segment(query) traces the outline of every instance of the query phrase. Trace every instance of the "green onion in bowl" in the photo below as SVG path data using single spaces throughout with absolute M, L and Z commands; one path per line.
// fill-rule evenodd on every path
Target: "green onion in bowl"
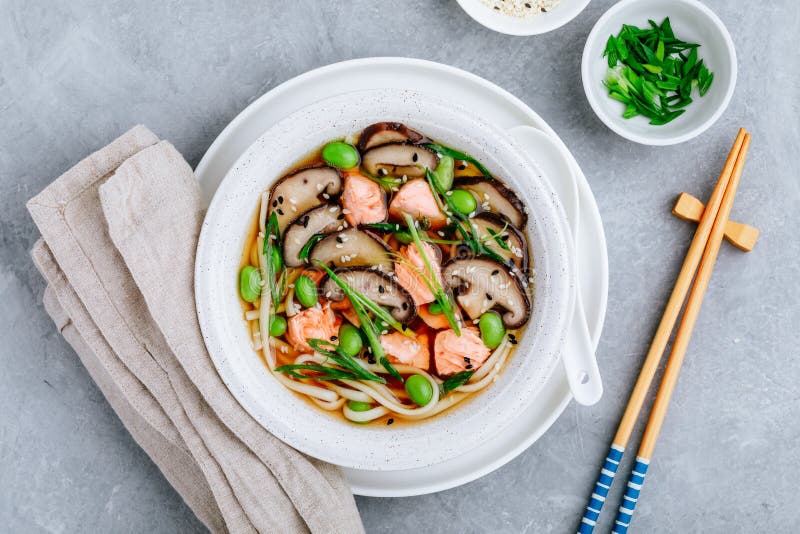
M 649 28 L 640 28 L 624 23 L 618 35 L 609 35 L 603 55 L 607 59 L 609 70 L 604 82 L 610 97 L 626 105 L 623 115 L 626 119 L 641 115 L 650 119 L 650 125 L 660 125 L 667 124 L 685 112 L 687 107 L 693 102 L 691 95 L 693 87 L 697 87 L 700 97 L 705 95 L 712 83 L 714 76 L 698 55 L 699 44 L 686 42 L 676 37 L 668 16 L 660 25 L 649 19 Z

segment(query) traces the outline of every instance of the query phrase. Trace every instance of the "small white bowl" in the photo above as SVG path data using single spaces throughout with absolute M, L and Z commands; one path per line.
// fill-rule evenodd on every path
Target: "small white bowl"
M 560 27 L 575 18 L 588 4 L 590 0 L 563 0 L 549 11 L 529 18 L 519 18 L 503 14 L 486 5 L 480 0 L 457 0 L 459 4 L 466 13 L 481 25 L 498 32 L 510 35 L 523 36 L 535 35 L 545 33 Z
M 582 80 L 587 99 L 597 115 L 611 130 L 628 139 L 642 144 L 663 146 L 680 143 L 696 137 L 712 125 L 725 110 L 733 94 L 737 76 L 737 63 L 734 45 L 730 35 L 720 19 L 705 5 L 696 0 L 622 0 L 611 8 L 598 20 L 587 39 L 582 58 Z M 659 126 L 650 125 L 649 120 L 641 116 L 630 119 L 623 119 L 624 104 L 610 98 L 602 82 L 606 76 L 609 65 L 603 55 L 608 37 L 612 34 L 617 35 L 624 24 L 647 27 L 649 18 L 660 24 L 667 15 L 677 37 L 686 41 L 699 43 L 698 53 L 715 77 L 706 95 L 699 97 L 696 89 L 692 92 L 693 103 L 686 107 L 686 112 L 668 124 Z

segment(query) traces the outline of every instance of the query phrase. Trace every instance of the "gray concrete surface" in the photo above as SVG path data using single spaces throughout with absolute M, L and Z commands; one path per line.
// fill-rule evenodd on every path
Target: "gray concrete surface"
M 513 462 L 479 481 L 439 494 L 407 499 L 357 499 L 368 532 L 573 532 L 694 228 L 669 216 L 670 204 L 682 189 L 706 198 L 738 126 L 747 126 L 755 137 L 733 215 L 763 230 L 756 250 L 750 254 L 723 247 L 634 522 L 636 532 L 796 532 L 800 470 L 798 405 L 800 372 L 800 240 L 799 236 L 800 60 L 794 42 L 800 22 L 800 6 L 793 0 L 756 2 L 707 0 L 730 29 L 738 49 L 740 77 L 733 101 L 721 120 L 697 140 L 670 148 L 641 147 L 614 135 L 595 118 L 582 93 L 579 72 L 581 48 L 591 27 L 612 0 L 596 0 L 568 26 L 541 37 L 513 38 L 487 31 L 468 18 L 453 0 L 318 2 L 229 2 L 82 0 L 67 2 L 0 0 L 0 455 L 0 532 L 193 532 L 203 528 L 145 455 L 137 448 L 39 304 L 44 285 L 27 256 L 37 234 L 23 202 L 74 163 L 136 123 L 144 123 L 177 146 L 194 165 L 218 133 L 248 103 L 281 82 L 315 67 L 349 58 L 390 55 L 425 58 L 465 68 L 511 91 L 543 115 L 573 150 L 595 191 L 607 233 L 610 263 L 609 309 L 598 356 L 607 388 L 603 401 L 592 409 L 572 405 L 541 440 Z

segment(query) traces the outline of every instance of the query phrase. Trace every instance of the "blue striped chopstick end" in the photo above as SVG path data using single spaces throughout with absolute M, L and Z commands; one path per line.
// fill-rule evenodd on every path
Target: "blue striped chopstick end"
M 642 457 L 637 457 L 632 471 L 629 477 L 622 503 L 619 508 L 618 512 L 612 532 L 615 534 L 626 534 L 630 525 L 633 515 L 649 465 L 650 460 Z
M 583 516 L 580 526 L 578 530 L 578 534 L 591 534 L 600 515 L 602 508 L 624 452 L 624 448 L 616 444 L 612 444 L 604 463 L 590 499 Z

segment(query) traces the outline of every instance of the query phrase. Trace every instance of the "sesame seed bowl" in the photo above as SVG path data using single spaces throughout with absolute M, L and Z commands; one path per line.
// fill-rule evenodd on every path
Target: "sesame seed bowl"
M 462 9 L 471 17 L 485 27 L 504 34 L 522 36 L 536 35 L 548 32 L 558 28 L 575 18 L 588 4 L 590 0 L 457 0 Z

